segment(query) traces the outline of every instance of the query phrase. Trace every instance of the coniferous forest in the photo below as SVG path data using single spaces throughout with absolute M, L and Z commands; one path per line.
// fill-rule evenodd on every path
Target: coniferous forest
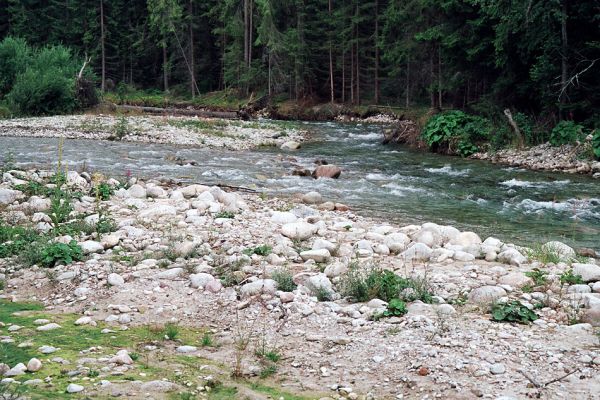
M 600 6 L 597 1 L 553 0 L 549 1 L 489 0 L 178 0 L 0 0 L 0 38 L 8 36 L 22 38 L 34 46 L 63 45 L 82 58 L 89 56 L 99 89 L 112 90 L 121 83 L 140 89 L 164 90 L 179 96 L 192 97 L 211 91 L 234 89 L 243 94 L 268 94 L 286 96 L 291 99 L 314 99 L 353 104 L 429 105 L 435 108 L 469 108 L 481 114 L 506 107 L 555 120 L 574 119 L 591 127 L 597 125 L 597 109 L 600 103 Z

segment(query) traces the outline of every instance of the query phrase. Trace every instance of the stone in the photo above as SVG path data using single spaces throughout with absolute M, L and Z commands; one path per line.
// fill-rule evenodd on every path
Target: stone
M 120 235 L 116 234 L 107 234 L 102 237 L 101 244 L 104 248 L 105 249 L 110 249 L 117 246 L 120 242 L 121 238 Z
M 139 213 L 139 217 L 143 219 L 157 219 L 168 216 L 173 216 L 177 215 L 177 210 L 174 206 L 164 205 L 157 205 L 147 209 L 143 210 Z
M 91 240 L 88 240 L 78 244 L 81 246 L 82 250 L 85 255 L 96 253 L 100 253 L 104 251 L 104 246 L 99 242 Z
M 131 365 L 133 364 L 133 360 L 130 356 L 127 350 L 121 350 L 116 353 L 116 355 L 111 358 L 109 362 L 112 363 L 120 365 Z
M 570 293 L 590 293 L 592 292 L 592 288 L 588 285 L 580 284 L 577 284 L 569 286 L 567 292 Z
M 327 276 L 323 273 L 319 273 L 319 274 L 312 276 L 308 278 L 305 284 L 310 290 L 317 288 L 323 289 L 330 293 L 330 294 L 334 293 L 333 286 L 331 282 Z
M 146 198 L 146 189 L 140 185 L 138 184 L 133 184 L 128 190 L 129 196 L 133 198 L 137 198 L 142 199 Z
M 283 143 L 280 148 L 282 150 L 292 151 L 297 150 L 301 147 L 301 144 L 299 142 L 293 141 L 288 141 L 284 143 Z
M 305 261 L 309 260 L 313 260 L 318 263 L 323 263 L 328 261 L 331 257 L 331 256 L 330 252 L 326 249 L 320 249 L 318 250 L 312 250 L 304 251 L 300 253 L 301 258 Z
M 140 388 L 142 392 L 151 393 L 165 393 L 177 391 L 180 388 L 176 384 L 168 381 L 160 380 L 156 380 L 152 381 L 149 381 L 142 384 Z
M 561 242 L 557 241 L 551 241 L 542 245 L 542 250 L 558 255 L 562 261 L 570 261 L 576 257 L 576 253 L 574 249 L 567 245 Z
M 330 264 L 328 264 L 324 271 L 324 273 L 327 277 L 332 278 L 340 276 L 344 274 L 349 270 L 348 266 L 345 263 L 337 261 L 339 262 L 334 262 Z
M 390 251 L 394 253 L 398 253 L 406 250 L 411 241 L 407 235 L 403 233 L 392 233 L 388 235 L 384 238 L 384 243 L 388 247 Z
M 302 196 L 302 202 L 306 204 L 317 204 L 322 203 L 322 197 L 320 193 L 313 191 L 307 193 Z
M 532 279 L 521 272 L 512 272 L 503 276 L 498 279 L 498 285 L 508 285 L 514 288 L 521 288 L 525 286 L 532 285 L 534 283 Z
M 178 278 L 184 274 L 184 269 L 180 267 L 176 267 L 178 268 L 171 268 L 166 270 L 159 273 L 155 276 L 157 279 L 174 280 Z
M 580 275 L 584 282 L 593 282 L 600 281 L 600 266 L 593 264 L 588 264 L 574 263 L 572 266 L 573 270 L 573 274 Z
M 293 293 L 289 292 L 279 292 L 279 297 L 282 303 L 289 303 L 294 301 L 295 297 L 295 296 Z
M 216 280 L 215 279 L 215 278 L 211 275 L 207 273 L 197 273 L 199 274 L 194 274 L 190 275 L 190 286 L 194 288 L 204 288 L 210 283 Z
M 68 385 L 66 391 L 68 393 L 78 393 L 84 391 L 85 387 L 77 384 L 72 383 Z
M 31 372 L 35 372 L 39 371 L 42 367 L 42 363 L 39 359 L 35 358 L 33 358 L 28 362 L 27 367 L 27 371 Z
M 504 365 L 501 363 L 495 363 L 491 365 L 489 369 L 492 374 L 497 375 L 505 373 L 506 369 Z
M 151 198 L 162 198 L 166 197 L 166 195 L 165 190 L 158 186 L 150 186 L 146 188 L 146 195 Z
M 244 284 L 240 289 L 241 297 L 244 298 L 251 297 L 263 293 L 273 295 L 276 293 L 276 288 L 277 284 L 274 280 L 268 279 L 258 279 L 258 280 Z
M 512 265 L 519 266 L 527 262 L 527 258 L 524 256 L 517 250 L 513 248 L 509 248 L 501 252 L 498 256 L 498 261 L 503 263 Z
M 185 345 L 177 347 L 176 351 L 179 353 L 191 353 L 197 351 L 197 347 L 195 346 L 188 345 Z
M 281 229 L 281 233 L 285 236 L 293 240 L 305 240 L 311 237 L 316 233 L 318 229 L 315 225 L 304 222 L 296 222 L 283 225 Z
M 57 351 L 58 349 L 52 346 L 49 346 L 45 345 L 38 348 L 38 350 L 43 354 L 51 354 Z
M 274 211 L 271 217 L 271 222 L 279 224 L 284 224 L 293 223 L 297 221 L 298 219 L 293 213 L 287 212 Z
M 9 205 L 11 204 L 20 198 L 23 197 L 23 193 L 19 191 L 10 189 L 0 188 L 0 205 Z
M 84 317 L 81 317 L 74 322 L 75 325 L 92 325 L 92 322 L 94 326 L 95 324 L 94 322 L 91 317 L 87 316 L 82 316 Z
M 477 234 L 473 232 L 462 232 L 448 242 L 453 245 L 458 245 L 466 247 L 473 245 L 481 244 L 482 242 L 481 238 Z
M 412 237 L 413 241 L 427 245 L 429 247 L 436 247 L 440 246 L 442 242 L 442 238 L 439 232 L 435 231 L 431 229 L 422 229 L 416 233 Z
M 4 373 L 4 376 L 8 377 L 12 377 L 22 375 L 27 371 L 27 366 L 22 363 L 18 363 L 18 364 L 11 368 L 11 369 Z
M 325 249 L 329 251 L 329 253 L 334 253 L 336 249 L 336 245 L 324 239 L 318 238 L 318 240 L 317 238 L 313 244 L 312 249 L 313 250 L 318 250 Z
M 332 165 L 319 165 L 312 174 L 313 178 L 317 179 L 321 178 L 325 178 L 338 179 L 343 171 L 338 166 Z
M 431 257 L 432 253 L 432 249 L 426 245 L 421 243 L 416 243 L 410 247 L 399 255 L 402 258 L 406 261 L 410 261 L 423 262 L 428 261 Z
M 125 282 L 123 277 L 120 275 L 116 273 L 112 273 L 108 275 L 107 281 L 109 285 L 117 287 L 123 286 Z
M 59 324 L 55 323 L 50 323 L 37 327 L 36 330 L 39 331 L 48 331 L 58 329 L 62 327 Z
M 190 241 L 182 241 L 184 242 L 180 242 L 176 243 L 173 249 L 174 252 L 177 256 L 185 258 L 191 256 L 194 252 L 196 249 L 196 245 L 194 242 Z
M 502 288 L 498 286 L 482 286 L 471 291 L 468 296 L 469 300 L 474 303 L 481 304 L 487 304 L 496 302 L 498 299 L 507 295 L 506 291 Z

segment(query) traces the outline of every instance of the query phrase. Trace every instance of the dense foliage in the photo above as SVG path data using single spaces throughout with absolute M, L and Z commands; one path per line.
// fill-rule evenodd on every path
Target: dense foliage
M 102 89 L 111 90 L 121 83 L 139 89 L 163 89 L 179 95 L 227 89 L 245 96 L 269 93 L 285 98 L 330 100 L 358 104 L 368 102 L 380 103 L 427 104 L 436 108 L 474 109 L 485 114 L 508 107 L 552 121 L 548 131 L 561 119 L 575 120 L 590 128 L 600 119 L 593 115 L 600 106 L 600 42 L 597 34 L 600 11 L 597 1 L 429 0 L 112 0 L 24 1 L 0 0 L 0 37 L 20 37 L 35 45 L 65 45 L 81 56 L 90 56 Z M 72 88 L 64 82 L 54 83 L 49 77 L 57 72 L 45 66 L 32 88 L 21 87 L 12 97 L 27 109 L 32 107 L 23 98 L 42 89 L 61 99 Z M 7 77 L 14 79 L 14 68 L 24 65 L 21 61 L 9 61 Z M 60 102 L 58 109 L 66 111 L 73 107 L 72 102 Z M 0 93 L 6 93 L 6 76 L 0 76 Z M 6 68 L 7 57 L 1 55 L 0 68 Z M 34 107 L 30 112 L 42 113 L 50 110 Z M 465 154 L 473 150 L 472 146 L 463 146 Z
M 41 115 L 73 112 L 78 106 L 77 95 L 75 89 L 77 73 L 81 66 L 81 62 L 75 57 L 69 49 L 57 44 L 37 49 L 32 48 L 22 39 L 7 37 L 0 44 L 0 100 L 12 114 L 25 115 Z
M 488 139 L 490 136 L 493 128 L 490 121 L 482 117 L 466 114 L 461 111 L 454 110 L 435 115 L 428 122 L 424 128 L 422 136 L 424 140 L 431 149 L 435 151 L 447 152 L 453 154 L 458 154 L 465 157 L 471 155 L 479 150 L 478 143 Z

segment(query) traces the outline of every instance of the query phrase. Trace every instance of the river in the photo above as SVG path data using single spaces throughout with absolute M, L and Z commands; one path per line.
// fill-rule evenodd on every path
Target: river
M 208 184 L 219 183 L 250 187 L 273 194 L 283 195 L 318 190 L 326 199 L 345 203 L 362 214 L 402 223 L 436 222 L 478 232 L 483 237 L 494 236 L 506 241 L 521 244 L 542 243 L 549 240 L 559 240 L 578 247 L 588 247 L 600 251 L 600 182 L 588 176 L 530 171 L 493 165 L 485 162 L 418 152 L 399 146 L 381 146 L 381 127 L 374 125 L 323 123 L 306 123 L 305 127 L 312 132 L 312 140 L 295 153 L 284 153 L 274 148 L 237 152 L 207 149 L 185 148 L 165 145 L 79 140 L 66 140 L 62 158 L 75 170 L 84 166 L 117 177 L 128 175 L 147 177 L 167 177 Z M 55 168 L 58 139 L 22 138 L 1 137 L 0 142 L 3 150 L 13 152 L 18 165 L 28 167 Z M 324 159 L 343 168 L 342 176 L 339 180 L 302 178 L 290 175 L 295 164 L 314 169 L 315 159 Z M 179 166 L 165 159 L 168 154 L 197 161 L 198 166 Z

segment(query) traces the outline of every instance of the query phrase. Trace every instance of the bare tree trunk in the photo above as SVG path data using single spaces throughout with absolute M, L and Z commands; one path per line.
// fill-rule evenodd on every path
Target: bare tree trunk
M 330 31 L 329 48 L 329 64 L 330 86 L 330 100 L 333 105 L 335 101 L 334 82 L 333 69 L 333 54 L 332 47 L 331 32 Z M 330 21 L 332 17 L 332 0 L 329 0 L 328 5 L 328 14 Z
M 524 144 L 524 138 L 517 124 L 514 120 L 511 112 L 510 109 L 506 109 L 505 108 L 504 113 L 507 118 L 509 123 L 513 130 L 517 138 L 517 146 L 519 149 L 523 148 Z
M 249 28 L 248 37 L 249 37 L 248 44 L 248 63 L 247 65 L 249 69 L 251 67 L 252 57 L 253 34 L 253 0 L 249 0 Z
M 439 109 L 441 110 L 443 106 L 442 103 L 442 98 L 443 94 L 442 89 L 442 72 L 441 51 L 441 46 L 438 46 L 438 101 Z
M 379 73 L 380 53 L 378 44 L 379 36 L 379 1 L 377 0 L 375 2 L 375 91 L 374 100 L 375 104 L 379 104 L 380 98 L 380 90 Z
M 345 103 L 346 99 L 345 93 L 346 91 L 346 86 L 345 67 L 345 60 L 346 62 L 345 51 L 342 55 L 342 103 Z
M 249 56 L 248 52 L 249 46 L 248 47 L 249 37 L 249 32 L 248 28 L 249 24 L 249 0 L 244 0 L 243 4 L 244 26 L 244 65 L 248 65 Z
M 359 106 L 361 101 L 360 98 L 360 74 L 359 51 L 359 41 L 358 43 L 359 32 L 358 25 L 355 26 L 356 32 L 356 101 Z M 359 12 L 359 6 L 357 2 L 356 9 L 356 16 L 358 20 Z
M 406 79 L 406 100 L 405 98 L 406 104 L 406 108 L 408 108 L 410 104 L 410 58 L 407 59 Z
M 164 41 L 162 46 L 163 58 L 163 77 L 164 91 L 168 93 L 169 92 L 168 75 L 168 66 L 167 47 L 166 38 L 163 38 Z
M 190 21 L 189 25 L 190 45 L 190 86 L 192 98 L 194 98 L 196 93 L 195 66 L 194 43 L 193 21 L 194 13 L 193 4 L 193 0 L 189 0 L 189 7 Z
M 436 100 L 435 91 L 433 90 L 434 78 L 434 69 L 433 54 L 433 50 L 430 54 L 429 60 L 430 74 L 430 84 L 431 88 L 430 93 L 431 103 L 431 107 L 432 109 L 436 107 Z
M 272 96 L 272 55 L 270 50 L 268 50 L 268 92 L 269 96 Z
M 100 0 L 100 16 L 101 38 L 101 92 L 104 93 L 106 85 L 106 67 L 105 46 L 105 32 L 104 17 L 104 13 L 103 0 Z
M 561 88 L 566 88 L 568 76 L 568 56 L 567 17 L 567 0 L 563 0 L 562 3 L 561 28 L 562 53 L 561 62 Z M 560 98 L 559 117 L 562 121 L 564 118 L 564 107 L 566 103 L 566 89 L 563 89 Z

